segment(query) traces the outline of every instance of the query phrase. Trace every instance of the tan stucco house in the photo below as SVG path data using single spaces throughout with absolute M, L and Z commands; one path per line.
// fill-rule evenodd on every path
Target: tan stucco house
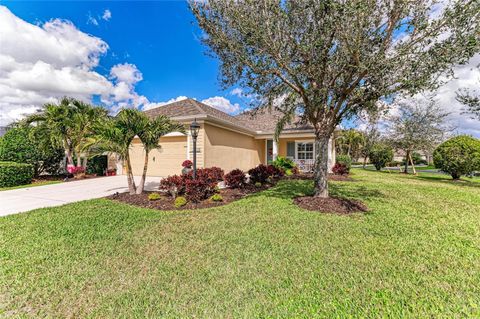
M 181 173 L 181 163 L 186 159 L 192 160 L 193 154 L 192 139 L 188 127 L 194 119 L 201 125 L 197 141 L 197 167 L 209 167 L 216 166 L 221 168 L 226 172 L 238 168 L 245 171 L 256 166 L 261 163 L 265 164 L 279 156 L 289 157 L 297 163 L 301 170 L 310 170 L 313 165 L 315 156 L 314 135 L 311 127 L 294 123 L 286 127 L 280 137 L 277 144 L 273 139 L 274 129 L 280 114 L 265 111 L 254 114 L 246 112 L 233 116 L 192 99 L 186 99 L 145 111 L 146 115 L 154 117 L 162 114 L 187 126 L 187 134 L 176 132 L 171 133 L 160 139 L 160 148 L 150 152 L 149 165 L 147 175 L 164 177 L 170 175 Z M 144 151 L 140 140 L 134 139 L 131 149 L 131 161 L 134 175 L 141 175 L 144 161 Z M 333 166 L 335 159 L 334 146 L 330 142 L 329 149 L 329 167 Z M 120 163 L 117 167 L 117 173 L 123 173 L 124 169 Z

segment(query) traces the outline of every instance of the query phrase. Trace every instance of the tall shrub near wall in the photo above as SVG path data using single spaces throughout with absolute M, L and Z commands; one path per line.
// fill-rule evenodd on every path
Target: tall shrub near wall
M 8 187 L 28 184 L 32 181 L 34 174 L 34 169 L 33 165 L 29 164 L 18 163 L 10 162 L 0 162 L 0 187 Z

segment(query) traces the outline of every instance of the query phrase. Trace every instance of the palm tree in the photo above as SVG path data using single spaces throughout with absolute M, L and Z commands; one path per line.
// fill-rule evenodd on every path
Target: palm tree
M 184 126 L 178 123 L 172 121 L 168 118 L 162 115 L 161 115 L 153 119 L 148 119 L 142 122 L 145 125 L 143 129 L 138 135 L 143 145 L 145 151 L 144 158 L 144 165 L 141 179 L 136 191 L 137 194 L 141 194 L 143 192 L 148 165 L 150 151 L 159 147 L 159 141 L 161 137 L 169 133 L 177 131 L 180 132 L 185 132 Z M 147 116 L 142 113 L 142 115 Z
M 132 141 L 139 133 L 143 131 L 148 122 L 148 117 L 140 111 L 135 109 L 123 109 L 114 117 L 110 117 L 97 125 L 96 130 L 96 136 L 95 141 L 87 146 L 95 153 L 100 154 L 106 151 L 107 152 L 118 154 L 120 160 L 123 160 L 125 163 L 127 179 L 129 190 L 129 192 L 132 196 L 136 191 L 136 187 L 133 175 L 129 152 Z
M 37 128 L 37 132 L 47 139 L 54 145 L 60 146 L 64 148 L 67 160 L 67 164 L 73 164 L 74 145 L 73 140 L 73 117 L 75 110 L 72 104 L 72 99 L 66 97 L 61 100 L 59 104 L 49 103 L 45 104 L 42 111 L 28 116 L 25 120 L 26 124 L 36 123 Z
M 336 144 L 339 149 L 339 153 L 348 155 L 353 158 L 358 158 L 359 152 L 361 148 L 365 143 L 365 139 L 364 135 L 360 131 L 353 129 L 343 130 L 340 135 L 336 140 Z

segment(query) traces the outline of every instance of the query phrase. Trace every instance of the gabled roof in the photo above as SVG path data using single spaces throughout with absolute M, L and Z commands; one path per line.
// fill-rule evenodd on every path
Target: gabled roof
M 234 125 L 237 126 L 246 128 L 244 124 L 240 121 L 234 117 L 226 113 L 190 98 L 168 104 L 145 111 L 148 116 L 154 117 L 160 115 L 164 115 L 170 118 L 175 119 L 199 117 L 200 118 L 207 116 L 209 116 Z
M 283 113 L 277 110 L 260 109 L 256 111 L 248 111 L 238 114 L 235 118 L 241 121 L 247 126 L 258 133 L 273 133 L 279 120 L 283 117 Z M 289 131 L 306 130 L 313 130 L 312 126 L 301 123 L 300 117 L 296 116 L 291 122 L 286 124 L 283 130 L 285 132 Z
M 196 118 L 203 119 L 205 118 L 225 123 L 240 128 L 253 134 L 258 133 L 268 134 L 274 132 L 277 121 L 283 116 L 280 111 L 274 111 L 260 110 L 256 112 L 247 111 L 236 116 L 232 116 L 226 113 L 193 99 L 186 99 L 168 104 L 145 111 L 148 116 L 153 117 L 163 115 L 175 120 L 183 120 Z M 311 131 L 313 127 L 302 124 L 297 116 L 291 124 L 287 124 L 284 131 L 294 131 L 301 130 Z

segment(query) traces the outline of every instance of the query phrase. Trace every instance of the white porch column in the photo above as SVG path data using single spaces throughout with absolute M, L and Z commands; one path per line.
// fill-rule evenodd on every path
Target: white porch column
M 274 139 L 273 138 L 272 149 L 272 160 L 276 160 L 276 159 L 278 156 L 278 142 Z
M 331 173 L 333 172 L 332 169 L 335 164 L 336 160 L 335 148 L 333 138 L 330 138 L 328 145 L 328 172 Z

